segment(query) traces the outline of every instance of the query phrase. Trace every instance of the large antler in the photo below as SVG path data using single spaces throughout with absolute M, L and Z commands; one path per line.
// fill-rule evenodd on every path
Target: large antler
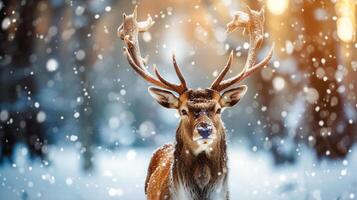
M 135 6 L 133 13 L 130 15 L 123 14 L 123 23 L 119 27 L 117 33 L 120 38 L 124 41 L 127 47 L 123 48 L 128 61 L 132 68 L 143 78 L 147 81 L 157 86 L 170 90 L 174 91 L 180 94 L 184 93 L 188 89 L 184 78 L 177 63 L 174 54 L 172 58 L 174 66 L 175 71 L 181 83 L 178 85 L 170 82 L 163 78 L 155 66 L 154 67 L 154 71 L 157 77 L 155 77 L 148 71 L 146 66 L 147 62 L 147 58 L 145 59 L 141 56 L 138 39 L 138 34 L 146 31 L 155 23 L 149 15 L 147 20 L 142 22 L 137 22 L 137 6 Z
M 268 54 L 259 64 L 255 64 L 257 51 L 260 47 L 263 41 L 264 27 L 263 29 L 264 21 L 264 9 L 261 9 L 259 12 L 252 10 L 247 6 L 248 13 L 243 12 L 239 11 L 234 14 L 233 20 L 227 24 L 227 33 L 230 33 L 236 30 L 240 27 L 244 29 L 243 34 L 246 30 L 249 35 L 249 42 L 250 40 L 248 55 L 246 62 L 242 71 L 237 75 L 229 79 L 223 80 L 230 68 L 233 57 L 233 52 L 231 52 L 229 59 L 226 65 L 211 85 L 211 89 L 218 91 L 221 91 L 241 81 L 252 74 L 252 73 L 266 65 L 272 57 L 273 53 L 274 45 L 273 45 Z

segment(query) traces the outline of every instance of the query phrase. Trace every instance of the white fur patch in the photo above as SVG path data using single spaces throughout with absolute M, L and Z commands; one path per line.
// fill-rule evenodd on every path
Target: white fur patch
M 196 156 L 201 153 L 204 152 L 208 155 L 209 155 L 212 150 L 213 150 L 211 146 L 213 142 L 213 139 L 209 139 L 207 140 L 197 140 L 196 143 L 198 144 L 198 148 L 195 149 L 193 153 L 194 153 L 195 157 Z
M 192 200 L 193 198 L 191 191 L 184 185 L 181 181 L 174 191 L 172 191 L 172 200 Z M 227 198 L 227 190 L 226 186 L 224 186 L 222 180 L 211 190 L 210 195 L 208 195 L 210 198 L 210 200 L 226 200 Z
M 172 195 L 173 199 L 174 200 L 192 200 L 193 198 L 191 193 L 190 190 L 188 190 L 186 186 L 180 181 L 179 185 L 175 188 Z
M 211 199 L 218 200 L 226 200 L 227 198 L 227 186 L 226 188 L 223 184 L 223 181 L 220 181 L 220 183 L 216 185 L 216 186 L 212 191 L 211 196 L 210 194 Z

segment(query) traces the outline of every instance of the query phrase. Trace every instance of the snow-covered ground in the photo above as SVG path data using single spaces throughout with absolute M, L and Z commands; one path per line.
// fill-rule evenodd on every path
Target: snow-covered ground
M 16 165 L 5 165 L 0 168 L 0 200 L 30 199 L 61 200 L 74 200 L 121 199 L 132 200 L 145 199 L 143 188 L 148 163 L 153 149 L 149 148 L 129 149 L 123 149 L 119 151 L 110 152 L 103 150 L 96 150 L 95 159 L 96 167 L 94 172 L 90 175 L 84 173 L 81 169 L 81 164 L 79 155 L 75 149 L 70 147 L 62 149 L 50 148 L 50 155 L 53 164 L 47 167 L 41 167 L 39 163 L 30 163 L 22 158 L 21 154 L 26 154 L 26 150 L 19 147 Z M 346 160 L 317 162 L 309 151 L 304 151 L 297 164 L 293 166 L 287 166 L 275 167 L 271 162 L 269 155 L 265 153 L 253 153 L 244 148 L 231 147 L 229 151 L 230 165 L 230 185 L 231 199 L 254 200 L 277 200 L 281 199 L 292 200 L 338 200 L 357 199 L 357 149 L 355 148 Z

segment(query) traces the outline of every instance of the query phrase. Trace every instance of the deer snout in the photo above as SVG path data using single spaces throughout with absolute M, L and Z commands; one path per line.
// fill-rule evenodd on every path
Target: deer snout
M 204 139 L 208 139 L 208 137 L 212 134 L 213 128 L 211 124 L 204 122 L 202 122 L 196 125 L 197 132 L 201 135 L 201 137 Z

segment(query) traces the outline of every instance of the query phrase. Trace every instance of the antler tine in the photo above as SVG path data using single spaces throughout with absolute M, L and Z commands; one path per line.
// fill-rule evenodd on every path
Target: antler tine
M 252 10 L 247 6 L 248 14 L 240 11 L 236 13 L 232 21 L 227 24 L 227 30 L 229 33 L 232 32 L 238 28 L 241 27 L 248 31 L 250 37 L 249 38 L 250 43 L 249 47 L 248 56 L 246 62 L 242 71 L 237 75 L 224 81 L 223 79 L 227 72 L 225 68 L 217 78 L 211 86 L 211 89 L 221 91 L 241 81 L 250 75 L 254 72 L 268 64 L 273 54 L 274 44 L 268 54 L 260 63 L 256 64 L 255 65 L 257 49 L 261 46 L 263 39 L 264 29 L 263 31 L 264 15 L 264 10 L 260 10 L 259 12 Z
M 124 41 L 127 46 L 128 54 L 137 66 L 143 70 L 143 71 L 147 71 L 147 70 L 143 64 L 140 53 L 138 50 L 139 47 L 134 44 L 134 42 L 129 39 L 129 35 L 125 35 L 127 36 L 124 36 Z
M 273 44 L 267 56 L 259 63 L 250 68 L 246 72 L 243 77 L 242 76 L 240 80 L 237 81 L 240 81 L 244 79 L 249 76 L 257 70 L 267 65 L 272 57 L 273 55 L 275 45 Z
M 176 57 L 174 53 L 173 52 L 172 59 L 175 71 L 180 81 L 183 88 L 183 89 L 187 90 L 187 85 L 183 75 L 181 71 L 179 66 L 178 65 L 176 61 Z
M 154 71 L 159 80 L 170 87 L 171 89 L 171 90 L 175 91 L 180 94 L 181 94 L 187 90 L 187 88 L 181 84 L 179 85 L 173 84 L 168 81 L 164 78 L 163 77 L 159 72 L 160 71 L 158 71 L 156 66 L 154 66 Z
M 215 80 L 213 82 L 210 87 L 212 89 L 219 87 L 220 82 L 222 81 L 229 70 L 233 59 L 233 49 L 230 54 L 229 58 L 226 65 L 222 70 Z
M 186 83 L 186 82 L 182 73 L 179 66 L 178 65 L 175 58 L 175 54 L 173 54 L 172 59 L 173 59 L 173 63 L 176 74 L 179 79 L 181 83 L 180 85 L 173 84 L 168 81 L 164 78 L 163 77 L 159 72 L 156 66 L 154 64 L 154 71 L 159 80 L 165 84 L 169 86 L 179 93 L 180 94 L 184 92 L 188 89 Z
M 156 79 L 147 69 L 145 59 L 141 56 L 138 39 L 138 33 L 147 31 L 154 23 L 154 22 L 150 16 L 148 16 L 147 20 L 142 22 L 137 22 L 137 6 L 135 6 L 133 13 L 130 15 L 123 15 L 123 23 L 119 26 L 118 31 L 118 35 L 125 43 L 127 47 L 124 47 L 124 52 L 131 67 L 143 78 L 150 83 L 162 88 L 174 91 L 181 94 L 187 90 L 186 83 L 180 70 L 175 60 L 174 61 L 174 65 L 176 73 L 181 82 L 179 86 L 168 81 L 161 76 L 156 67 L 154 67 L 154 71 L 157 77 Z
M 251 75 L 252 73 L 265 66 L 268 64 L 273 55 L 274 45 L 273 45 L 270 50 L 267 56 L 259 63 L 250 68 L 245 67 L 238 75 L 229 79 L 225 80 L 221 82 L 218 88 L 218 91 L 221 91 L 230 86 L 243 80 Z
M 169 86 L 160 81 L 155 78 L 149 73 L 146 71 L 145 71 L 135 63 L 130 53 L 129 52 L 128 48 L 124 47 L 124 54 L 125 54 L 130 65 L 140 76 L 149 82 L 157 86 L 170 90 L 172 90 L 172 87 Z

